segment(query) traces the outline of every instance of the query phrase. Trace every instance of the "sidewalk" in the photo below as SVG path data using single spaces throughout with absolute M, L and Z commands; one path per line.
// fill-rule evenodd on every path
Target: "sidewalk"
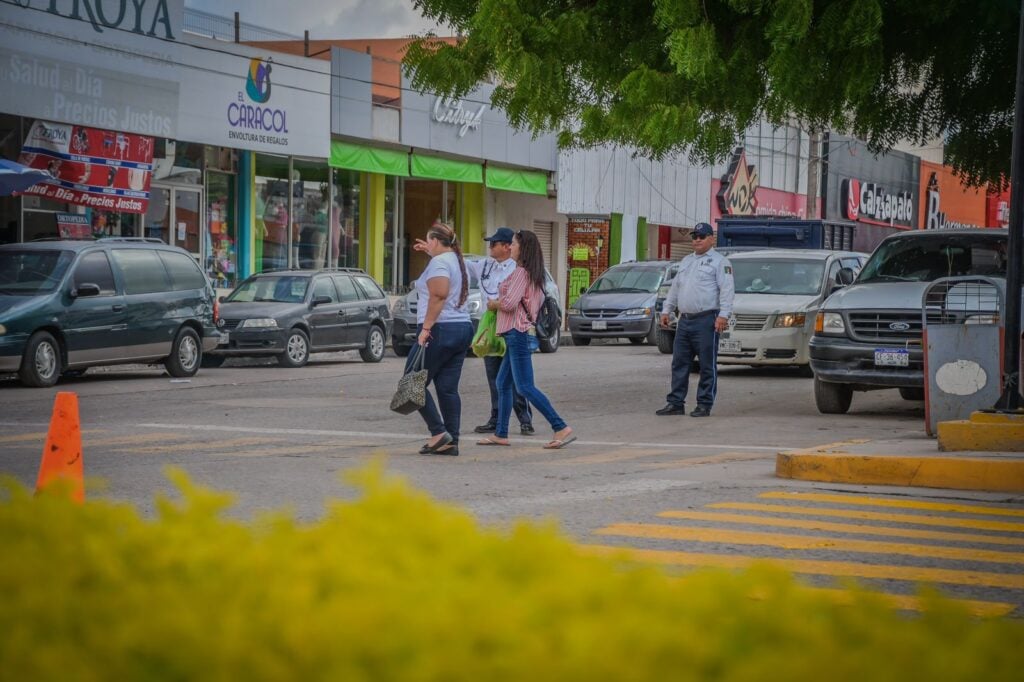
M 776 460 L 776 477 L 792 479 L 851 484 L 907 486 L 998 492 L 1024 493 L 1024 452 L 1007 453 L 974 451 L 940 452 L 936 440 L 923 434 L 919 438 L 882 440 L 851 440 L 804 449 L 778 452 Z

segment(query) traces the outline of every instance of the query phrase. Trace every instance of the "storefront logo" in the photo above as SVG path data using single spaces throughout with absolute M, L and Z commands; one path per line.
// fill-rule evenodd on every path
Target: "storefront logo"
M 46 0 L 36 2 L 29 0 L 0 0 L 1 4 L 7 4 L 26 9 L 38 10 L 43 9 L 48 13 L 69 19 L 89 23 L 96 32 L 103 33 L 105 29 L 123 30 L 143 35 L 170 40 L 176 40 L 171 23 L 172 13 L 167 0 Z M 173 15 L 179 24 L 183 15 L 181 0 L 171 0 L 175 11 Z
M 482 105 L 476 112 L 466 109 L 461 101 L 448 100 L 439 96 L 435 101 L 433 109 L 433 119 L 439 123 L 457 126 L 459 129 L 457 134 L 460 139 L 470 130 L 478 130 L 481 124 L 483 115 L 487 108 L 486 104 Z
M 271 98 L 271 80 L 272 60 L 251 59 L 247 73 L 245 90 L 237 93 L 236 101 L 229 103 L 227 107 L 227 119 L 232 130 L 228 131 L 228 138 L 284 146 L 288 146 L 288 138 L 283 136 L 289 132 L 287 125 L 287 111 L 284 109 L 252 105 L 246 102 L 246 98 L 258 105 L 266 104 Z
M 932 172 L 927 185 L 927 210 L 925 224 L 925 229 L 931 230 L 946 229 L 968 229 L 980 226 L 967 223 L 949 221 L 945 212 L 940 211 L 941 199 L 937 173 Z
M 735 150 L 728 169 L 721 181 L 721 186 L 717 195 L 719 206 L 723 215 L 747 216 L 757 214 L 757 200 L 756 193 L 759 186 L 759 179 L 755 166 L 746 164 L 744 148 L 740 147 Z
M 272 64 L 269 59 L 266 63 L 259 59 L 251 59 L 246 85 L 246 93 L 252 101 L 260 104 L 265 103 L 269 100 L 271 92 L 271 84 L 270 75 Z
M 843 194 L 842 198 L 845 217 L 851 220 L 884 225 L 893 225 L 898 223 L 912 227 L 914 219 L 914 196 L 909 192 L 890 193 L 877 184 L 851 178 L 843 180 L 842 184 Z

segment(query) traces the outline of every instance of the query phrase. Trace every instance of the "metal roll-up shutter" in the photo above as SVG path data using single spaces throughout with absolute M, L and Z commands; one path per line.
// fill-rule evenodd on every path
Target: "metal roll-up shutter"
M 554 223 L 542 221 L 533 221 L 533 230 L 537 236 L 540 243 L 545 263 L 550 271 L 553 261 L 553 245 Z
M 693 252 L 692 242 L 688 240 L 685 242 L 672 242 L 670 245 L 670 256 L 671 260 L 678 261 Z

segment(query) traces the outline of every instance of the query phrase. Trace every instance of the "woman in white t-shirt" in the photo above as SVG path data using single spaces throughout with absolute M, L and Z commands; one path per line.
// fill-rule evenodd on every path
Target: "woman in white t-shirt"
M 435 222 L 428 231 L 425 240 L 416 240 L 413 249 L 427 253 L 432 258 L 414 285 L 418 293 L 417 319 L 419 330 L 417 344 L 407 357 L 406 372 L 410 369 L 420 353 L 425 353 L 424 366 L 428 371 L 428 386 L 432 383 L 437 394 L 436 403 L 428 390 L 425 405 L 419 411 L 431 433 L 431 439 L 420 449 L 420 454 L 457 455 L 461 417 L 461 398 L 458 391 L 465 356 L 474 333 L 466 303 L 469 282 L 463 257 L 454 230 L 444 223 Z

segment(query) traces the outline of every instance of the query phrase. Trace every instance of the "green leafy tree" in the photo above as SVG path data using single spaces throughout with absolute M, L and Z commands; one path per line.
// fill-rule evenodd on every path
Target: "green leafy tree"
M 922 144 L 938 135 L 946 137 L 946 160 L 972 184 L 1001 183 L 1009 173 L 1019 2 L 1009 0 L 413 0 L 421 13 L 453 28 L 463 38 L 453 45 L 427 35 L 411 43 L 406 56 L 415 87 L 461 97 L 485 79 L 498 83 L 491 101 L 506 111 L 512 123 L 535 131 L 556 130 L 563 146 L 584 146 L 610 142 L 631 145 L 654 157 L 685 149 L 694 162 L 721 161 L 747 127 L 762 117 L 775 124 L 796 122 L 808 128 L 855 133 L 881 152 L 902 138 Z

